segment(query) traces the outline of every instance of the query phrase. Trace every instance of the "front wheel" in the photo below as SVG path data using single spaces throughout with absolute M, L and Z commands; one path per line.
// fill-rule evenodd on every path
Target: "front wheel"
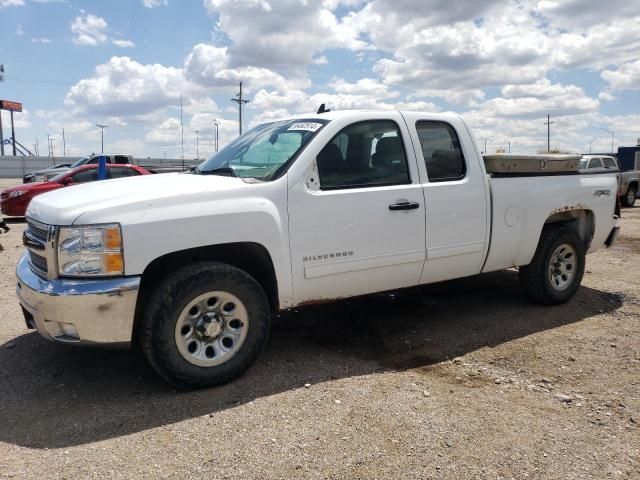
M 565 303 L 573 297 L 579 288 L 583 276 L 585 265 L 585 247 L 579 236 L 573 231 L 567 228 L 550 225 L 543 230 L 536 252 L 530 264 L 520 268 L 520 283 L 525 293 L 532 299 L 542 304 L 553 305 Z
M 637 189 L 633 186 L 629 186 L 626 193 L 622 199 L 622 202 L 625 207 L 633 207 L 636 201 L 636 199 Z
M 200 388 L 214 386 L 228 382 L 245 371 L 267 342 L 270 320 L 269 306 L 262 288 L 248 273 L 229 265 L 215 262 L 198 262 L 184 267 L 172 273 L 151 295 L 146 307 L 140 336 L 143 349 L 147 358 L 156 371 L 167 381 L 180 388 Z

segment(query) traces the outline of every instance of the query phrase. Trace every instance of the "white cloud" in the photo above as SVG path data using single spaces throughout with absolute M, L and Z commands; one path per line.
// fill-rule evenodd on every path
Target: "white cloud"
M 143 5 L 147 8 L 153 8 L 159 6 L 167 6 L 168 4 L 168 0 L 142 0 Z
M 73 40 L 75 44 L 93 46 L 107 42 L 107 32 L 108 24 L 103 18 L 90 14 L 89 15 L 76 17 L 71 24 L 71 32 L 75 35 Z
M 601 92 L 599 92 L 598 97 L 600 100 L 607 101 L 612 101 L 617 100 L 617 97 L 616 97 L 610 93 L 605 91 Z
M 312 63 L 316 54 L 329 48 L 340 48 L 355 49 L 364 47 L 365 43 L 357 38 L 357 32 L 349 18 L 344 21 L 337 19 L 333 12 L 319 0 L 250 0 L 239 2 L 232 0 L 205 0 L 205 5 L 210 14 L 219 15 L 218 28 L 231 39 L 232 44 L 229 48 L 231 66 L 248 65 L 265 66 L 271 69 L 286 68 L 300 68 Z
M 16 29 L 16 35 L 18 36 L 22 36 L 24 35 L 24 31 L 22 26 L 21 24 L 17 24 Z
M 607 81 L 613 90 L 640 90 L 640 60 L 628 63 L 621 65 L 616 70 L 604 70 L 601 74 L 602 78 Z
M 136 45 L 133 41 L 120 39 L 115 39 L 111 38 L 111 43 L 119 47 L 124 48 L 132 48 Z
M 0 9 L 2 9 L 6 7 L 15 6 L 22 6 L 25 4 L 24 0 L 0 0 Z
M 46 44 L 51 43 L 51 39 L 47 38 L 32 38 L 29 40 L 33 43 L 37 43 Z
M 78 113 L 123 116 L 149 113 L 169 105 L 178 105 L 181 92 L 185 93 L 188 89 L 183 76 L 182 70 L 157 64 L 141 64 L 127 57 L 112 57 L 107 63 L 97 66 L 93 77 L 80 81 L 69 90 L 65 99 L 66 104 L 77 109 Z
M 186 79 L 205 87 L 227 87 L 238 84 L 241 79 L 248 89 L 270 85 L 275 86 L 283 86 L 289 82 L 282 76 L 266 68 L 253 66 L 242 66 L 234 68 L 229 67 L 229 56 L 227 47 L 217 47 L 202 43 L 194 46 L 185 60 L 184 68 Z

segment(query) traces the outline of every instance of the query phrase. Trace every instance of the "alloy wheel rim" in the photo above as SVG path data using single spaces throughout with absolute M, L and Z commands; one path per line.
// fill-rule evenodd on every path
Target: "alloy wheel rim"
M 574 247 L 569 244 L 562 244 L 556 248 L 551 257 L 549 265 L 549 279 L 553 288 L 557 290 L 563 290 L 569 287 L 572 283 L 576 275 L 577 265 L 577 253 Z
M 228 292 L 220 291 L 211 291 L 198 296 L 188 302 L 178 318 L 175 330 L 175 339 L 177 347 L 182 357 L 192 364 L 203 367 L 212 367 L 224 363 L 233 357 L 240 349 L 245 341 L 249 326 L 249 317 L 245 306 L 236 296 Z

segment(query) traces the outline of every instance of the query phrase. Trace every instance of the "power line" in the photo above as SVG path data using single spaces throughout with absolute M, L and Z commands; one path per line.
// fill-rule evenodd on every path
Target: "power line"
M 231 101 L 238 104 L 239 112 L 239 134 L 242 135 L 242 106 L 245 104 L 250 102 L 250 100 L 243 99 L 242 81 L 240 81 L 239 86 L 239 93 L 235 96 L 239 98 L 232 98 Z

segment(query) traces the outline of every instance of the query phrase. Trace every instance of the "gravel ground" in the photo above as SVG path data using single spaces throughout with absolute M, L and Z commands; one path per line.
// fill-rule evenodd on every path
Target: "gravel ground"
M 589 256 L 583 286 L 574 300 L 560 307 L 542 307 L 525 300 L 513 270 L 411 290 L 289 312 L 276 319 L 268 348 L 246 375 L 225 387 L 195 392 L 179 392 L 161 382 L 137 351 L 113 351 L 72 348 L 51 344 L 26 329 L 14 293 L 14 267 L 21 253 L 22 221 L 11 221 L 12 232 L 0 235 L 0 257 L 0 478 L 491 478 L 640 478 L 640 208 L 623 210 L 622 233 L 618 245 Z

